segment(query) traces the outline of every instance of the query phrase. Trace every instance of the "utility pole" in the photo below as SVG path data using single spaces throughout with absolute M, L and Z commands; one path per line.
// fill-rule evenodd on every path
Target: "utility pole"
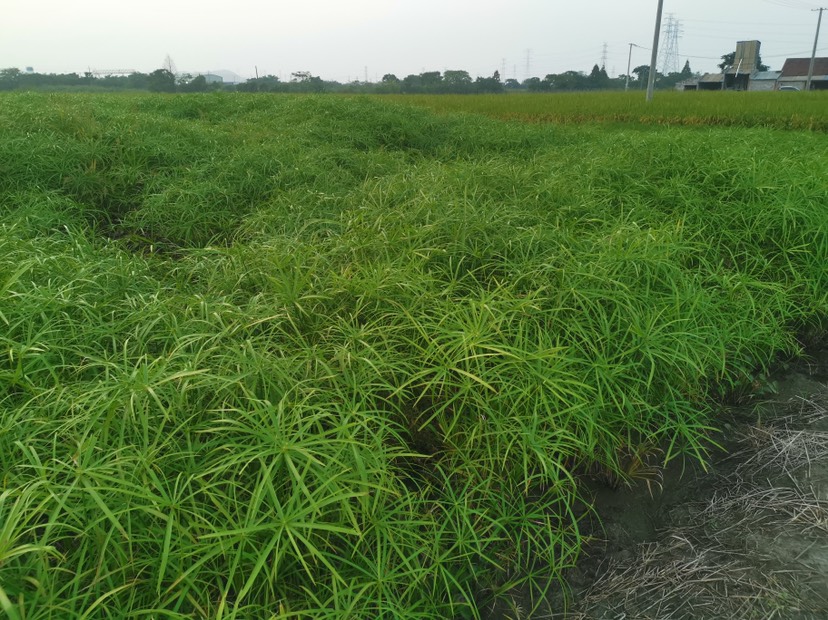
M 637 44 L 629 43 L 629 48 L 628 63 L 626 75 L 625 87 L 625 91 L 628 91 L 630 78 L 631 61 L 632 47 L 641 48 Z
M 808 75 L 805 90 L 810 91 L 815 64 L 815 60 L 819 36 L 821 23 L 822 14 L 825 8 L 820 8 L 813 11 L 819 11 L 818 21 L 811 59 L 810 60 Z
M 653 43 L 650 67 L 649 69 L 648 84 L 646 99 L 647 102 L 652 101 L 655 81 L 657 70 L 658 50 L 660 30 L 663 10 L 663 0 L 658 0 L 658 3 Z

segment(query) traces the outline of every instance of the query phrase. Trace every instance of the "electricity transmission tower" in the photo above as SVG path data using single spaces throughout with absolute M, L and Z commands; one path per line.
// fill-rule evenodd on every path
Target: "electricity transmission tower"
M 669 14 L 665 19 L 664 28 L 665 31 L 660 53 L 662 60 L 662 64 L 660 68 L 661 73 L 665 75 L 679 72 L 679 39 L 683 33 L 680 20 L 676 19 L 673 14 Z

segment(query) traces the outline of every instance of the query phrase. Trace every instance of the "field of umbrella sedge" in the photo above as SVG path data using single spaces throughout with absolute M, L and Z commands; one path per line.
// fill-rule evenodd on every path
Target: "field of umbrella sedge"
M 495 114 L 560 122 L 526 123 L 429 110 L 382 99 L 284 96 L 89 96 L 21 93 L 0 97 L 0 607 L 11 620 L 121 618 L 475 618 L 515 591 L 538 604 L 580 554 L 581 479 L 597 475 L 622 482 L 640 475 L 645 455 L 705 460 L 719 404 L 749 390 L 757 374 L 825 336 L 828 311 L 828 98 L 780 94 L 737 98 L 739 110 L 722 111 L 720 99 L 688 95 L 671 123 L 663 107 L 643 108 L 616 94 L 626 116 L 588 112 L 590 98 L 580 98 L 567 122 L 552 97 L 442 99 L 442 105 Z M 750 106 L 767 106 L 771 96 L 783 107 L 774 118 Z

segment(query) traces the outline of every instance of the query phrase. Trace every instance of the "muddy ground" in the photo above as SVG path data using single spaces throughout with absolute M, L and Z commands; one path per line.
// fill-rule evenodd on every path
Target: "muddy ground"
M 585 524 L 585 532 L 592 539 L 578 565 L 566 575 L 571 593 L 565 606 L 560 595 L 530 615 L 525 601 L 515 601 L 495 614 L 501 618 L 553 618 L 557 620 L 634 620 L 767 619 L 828 620 L 828 350 L 768 377 L 762 400 L 728 410 L 718 422 L 723 432 L 715 439 L 727 449 L 713 454 L 707 470 L 674 464 L 662 475 L 638 482 L 631 488 L 614 489 L 596 484 L 592 490 L 597 518 Z

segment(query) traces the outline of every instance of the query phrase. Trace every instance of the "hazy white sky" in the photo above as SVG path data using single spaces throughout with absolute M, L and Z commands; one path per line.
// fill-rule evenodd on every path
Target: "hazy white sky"
M 0 25 L 0 68 L 30 66 L 40 73 L 82 72 L 91 69 L 131 69 L 145 73 L 161 67 L 168 53 L 179 71 L 231 70 L 245 78 L 269 73 L 287 79 L 292 71 L 308 71 L 329 80 L 375 80 L 390 72 L 399 76 L 433 70 L 465 69 L 475 76 L 501 71 L 502 77 L 521 79 L 574 69 L 588 72 L 595 63 L 600 64 L 606 43 L 606 68 L 611 76 L 626 72 L 630 42 L 651 48 L 657 0 L 103 0 L 5 0 Z M 779 69 L 787 56 L 809 56 L 816 30 L 818 1 L 799 0 L 664 0 L 664 16 L 671 14 L 681 22 L 681 38 L 677 41 L 681 66 L 688 58 L 694 71 L 713 71 L 720 55 L 735 49 L 736 40 L 759 39 L 764 62 Z M 632 66 L 650 63 L 648 50 L 633 48 Z M 828 56 L 828 14 L 818 48 Z

